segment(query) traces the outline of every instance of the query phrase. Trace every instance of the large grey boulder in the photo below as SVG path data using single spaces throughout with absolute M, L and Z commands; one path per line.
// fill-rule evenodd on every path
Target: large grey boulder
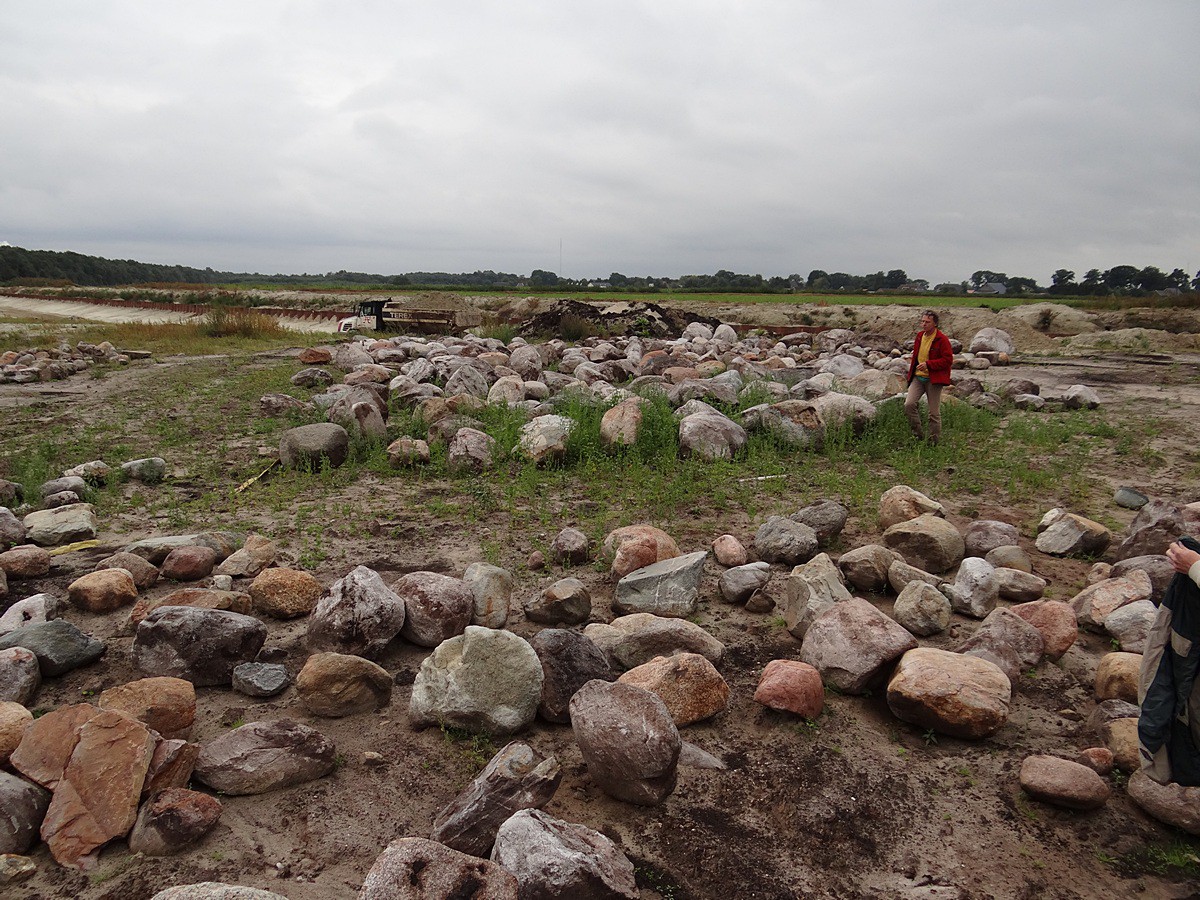
M 888 572 L 892 562 L 901 559 L 896 552 L 879 544 L 868 544 L 846 552 L 838 558 L 838 564 L 846 581 L 856 589 L 865 592 L 880 593 L 888 587 Z
M 23 522 L 7 507 L 0 506 L 0 551 L 22 544 L 26 542 L 26 531 Z
M 618 581 L 614 603 L 614 610 L 623 614 L 648 613 L 666 617 L 686 617 L 695 613 L 698 605 L 699 587 L 707 551 L 698 551 L 657 562 L 629 573 Z
M 449 804 L 438 813 L 430 835 L 431 839 L 464 853 L 485 858 L 491 850 L 498 830 L 517 811 L 541 808 L 552 799 L 561 780 L 561 770 L 554 756 L 542 759 L 524 742 L 512 742 L 495 754 L 481 773 Z
M 273 722 L 254 722 L 229 731 L 202 746 L 194 770 L 194 778 L 216 790 L 231 795 L 257 794 L 314 780 L 332 772 L 336 763 L 336 746 L 313 728 L 287 719 Z
M 524 810 L 515 814 L 500 826 L 490 859 L 515 875 L 520 886 L 520 896 L 529 900 L 547 900 L 570 897 L 574 900 L 614 900 L 618 898 L 638 899 L 641 895 L 636 884 L 634 866 L 608 837 L 584 826 L 559 820 L 539 810 Z
M 805 636 L 799 659 L 819 670 L 824 681 L 845 693 L 862 693 L 883 674 L 884 669 L 907 651 L 918 646 L 915 638 L 899 624 L 886 616 L 865 600 L 853 597 L 835 605 L 811 624 Z
M 107 646 L 104 642 L 93 637 L 66 620 L 54 619 L 35 623 L 19 628 L 0 637 L 0 650 L 15 647 L 23 647 L 36 654 L 42 677 L 55 677 L 95 661 L 105 654 Z
M 410 702 L 410 714 L 415 724 L 432 725 L 444 724 L 500 735 L 511 735 L 528 727 L 536 716 L 544 678 L 541 662 L 529 643 L 512 632 L 468 626 L 463 634 L 443 641 L 422 663 L 413 686 Z
M 0 854 L 26 854 L 38 841 L 40 828 L 51 799 L 51 793 L 43 788 L 7 772 L 0 771 Z
M 969 352 L 973 353 L 988 352 L 996 352 L 1012 355 L 1015 351 L 1015 346 L 1011 335 L 1002 329 L 991 327 L 986 327 L 979 330 L 972 339 L 969 345 Z
M 677 652 L 694 652 L 702 655 L 718 666 L 724 655 L 724 645 L 700 626 L 685 619 L 665 618 L 648 613 L 636 613 L 616 618 L 610 623 L 591 623 L 584 628 L 584 635 L 594 642 L 608 658 L 615 668 L 622 670 L 632 668 L 658 656 L 670 655 Z
M 454 897 L 469 900 L 518 900 L 518 880 L 510 872 L 493 862 L 463 853 L 437 842 L 415 837 L 395 839 L 376 859 L 363 883 L 357 900 L 449 900 Z
M 1115 558 L 1119 560 L 1164 553 L 1167 546 L 1187 531 L 1185 527 L 1181 508 L 1172 502 L 1153 498 L 1141 508 L 1127 529 L 1127 535 L 1115 552 Z
M 574 420 L 564 416 L 551 414 L 536 417 L 521 427 L 517 445 L 518 451 L 539 465 L 563 460 L 566 453 L 568 439 L 575 425 Z
M 346 461 L 349 449 L 349 436 L 345 428 L 337 424 L 327 422 L 301 426 L 285 431 L 281 437 L 279 448 L 279 460 L 284 467 L 318 469 L 327 462 L 330 467 L 337 468 Z
M 1017 545 L 1019 537 L 1018 529 L 1009 523 L 996 520 L 977 519 L 967 525 L 964 533 L 965 551 L 968 556 L 986 557 L 987 553 L 999 547 Z
M 820 546 L 825 547 L 835 540 L 844 528 L 849 516 L 849 510 L 841 504 L 832 500 L 824 499 L 810 505 L 789 516 L 791 520 L 810 526 L 816 534 Z
M 26 540 L 33 544 L 45 547 L 51 547 L 94 539 L 97 535 L 98 525 L 93 505 L 86 503 L 75 503 L 53 509 L 34 511 L 25 516 L 23 523 L 26 533 Z
M 405 620 L 405 602 L 386 585 L 378 573 L 364 566 L 359 566 L 329 586 L 309 618 L 306 642 L 310 651 L 331 651 L 375 659 L 400 632 Z
M 782 516 L 772 516 L 758 528 L 754 540 L 755 550 L 760 559 L 769 563 L 780 563 L 794 566 L 808 561 L 818 552 L 819 541 L 815 530 L 809 526 Z
M 573 625 L 587 621 L 592 611 L 592 604 L 590 592 L 581 580 L 574 578 L 564 578 L 559 580 L 528 599 L 524 606 L 525 617 L 530 621 L 551 625 L 558 624 Z
M 999 581 L 995 574 L 995 568 L 984 559 L 977 557 L 968 557 L 962 561 L 953 584 L 946 591 L 954 611 L 976 618 L 983 618 L 995 609 L 999 595 Z
M 669 712 L 661 699 L 648 690 L 633 685 L 597 681 L 588 683 L 575 694 L 570 704 L 572 728 L 590 777 L 603 792 L 619 800 L 649 807 L 663 802 L 675 789 L 681 738 Z
M 679 424 L 679 449 L 682 456 L 694 456 L 706 461 L 721 459 L 731 459 L 745 449 L 748 439 L 745 429 L 720 413 L 698 413 L 684 417 Z
M 178 606 L 163 606 L 154 610 L 138 624 L 131 652 L 131 662 L 136 669 L 150 676 L 169 676 L 185 679 L 198 686 L 226 685 L 231 683 L 233 669 L 243 663 L 253 661 L 267 638 L 267 626 L 257 618 L 223 610 Z
M 944 631 L 949 625 L 952 609 L 949 599 L 934 586 L 919 580 L 914 580 L 905 586 L 896 599 L 893 609 L 893 615 L 898 623 L 914 635 L 923 636 L 930 636 Z
M 1144 653 L 1149 633 L 1157 616 L 1158 609 L 1150 599 L 1142 599 L 1119 608 L 1107 616 L 1104 621 L 1104 628 L 1119 644 L 1124 652 Z
M 465 426 L 457 429 L 449 440 L 447 454 L 447 464 L 451 472 L 460 473 L 479 473 L 490 469 L 494 466 L 495 439 L 479 429 Z
M 0 651 L 0 702 L 13 702 L 28 707 L 37 693 L 42 681 L 40 667 L 36 656 L 32 651 L 22 647 L 11 647 Z
M 988 615 L 968 640 L 959 646 L 955 652 L 970 653 L 974 651 L 985 651 L 999 655 L 1004 654 L 1001 644 L 1011 649 L 1021 669 L 1035 668 L 1041 660 L 1045 649 L 1045 641 L 1037 627 L 1007 608 L 997 608 Z
M 802 448 L 820 449 L 823 442 L 824 426 L 816 407 L 810 402 L 800 399 L 790 399 L 771 404 L 764 404 L 746 409 L 742 414 L 742 420 L 748 432 L 765 431 L 771 433 L 776 439 L 787 445 Z
M 770 565 L 764 562 L 757 562 L 733 567 L 722 571 L 718 580 L 718 589 L 723 599 L 730 603 L 745 604 L 756 591 L 765 588 L 770 578 Z

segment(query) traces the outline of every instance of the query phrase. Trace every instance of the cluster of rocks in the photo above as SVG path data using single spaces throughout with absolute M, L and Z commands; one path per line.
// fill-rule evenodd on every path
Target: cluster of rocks
M 583 581 L 569 575 L 526 597 L 516 596 L 512 573 L 487 563 L 471 564 L 460 577 L 413 571 L 390 582 L 363 565 L 324 587 L 308 572 L 279 565 L 278 547 L 265 537 L 218 532 L 147 539 L 125 547 L 70 583 L 63 598 L 44 593 L 15 600 L 0 619 L 0 803 L 6 814 L 0 853 L 25 854 L 40 838 L 60 864 L 87 869 L 105 844 L 124 838 L 134 851 L 156 856 L 185 850 L 212 830 L 227 802 L 326 776 L 337 765 L 337 748 L 319 729 L 286 719 L 250 722 L 203 743 L 192 742 L 196 686 L 224 686 L 256 698 L 291 690 L 314 718 L 337 718 L 368 713 L 391 705 L 395 679 L 377 661 L 393 640 L 428 649 L 407 699 L 409 722 L 515 736 L 542 722 L 569 724 L 592 784 L 610 797 L 634 805 L 661 805 L 675 790 L 681 766 L 724 766 L 682 737 L 683 728 L 719 715 L 731 702 L 723 643 L 691 619 L 701 608 L 704 570 L 712 556 L 719 568 L 717 594 L 723 602 L 778 615 L 799 644 L 795 657 L 770 660 L 758 680 L 753 699 L 765 707 L 813 720 L 822 713 L 826 686 L 851 696 L 882 688 L 893 716 L 925 730 L 965 739 L 985 739 L 1006 724 L 1020 673 L 1064 655 L 1083 628 L 1105 631 L 1122 647 L 1101 660 L 1094 682 L 1096 747 L 1025 759 L 1018 780 L 1028 795 L 1069 808 L 1092 809 L 1108 801 L 1110 770 L 1136 771 L 1136 676 L 1155 597 L 1170 576 L 1164 537 L 1200 523 L 1200 503 L 1181 508 L 1153 499 L 1143 507 L 1118 546 L 1105 526 L 1064 510 L 1049 510 L 1038 529 L 1037 553 L 1082 556 L 1110 553 L 1070 601 L 1050 600 L 1012 523 L 977 519 L 960 531 L 937 501 L 901 484 L 880 497 L 881 542 L 829 555 L 849 517 L 846 508 L 829 499 L 761 523 L 749 548 L 727 533 L 705 548 L 684 552 L 667 532 L 646 524 L 615 529 L 597 550 L 574 528 L 559 532 L 547 554 L 565 568 L 603 558 L 614 586 L 601 608 Z M 638 896 L 629 859 L 598 831 L 542 813 L 562 778 L 557 762 L 516 741 L 504 747 L 470 786 L 437 816 L 427 836 L 405 836 L 385 848 L 364 881 L 360 897 L 388 897 L 401 883 L 448 891 L 465 882 L 489 884 L 489 896 Z M 141 678 L 34 719 L 29 709 L 43 681 L 99 660 L 109 648 L 67 619 L 129 608 L 130 661 Z M 13 587 L 48 574 L 52 561 L 46 547 L 77 537 L 61 534 L 0 553 L 0 570 Z M 1195 802 L 1178 791 L 1134 779 L 1129 793 L 1154 815 L 1185 828 L 1196 826 Z M 294 680 L 269 642 L 274 622 L 304 620 L 308 655 Z M 953 612 L 980 624 L 953 650 L 921 643 L 947 630 Z M 517 618 L 546 626 L 528 640 L 506 627 Z M 891 616 L 867 598 L 895 593 Z
M 560 413 L 564 402 L 576 398 L 609 406 L 601 425 L 601 442 L 613 447 L 635 443 L 642 423 L 644 396 L 653 391 L 663 393 L 677 412 L 680 453 L 708 460 L 730 458 L 746 447 L 748 432 L 767 429 L 792 446 L 819 448 L 827 428 L 849 424 L 858 432 L 875 418 L 880 404 L 901 399 L 908 367 L 904 346 L 882 335 L 858 335 L 847 329 L 794 333 L 781 338 L 754 336 L 740 338 L 732 326 L 692 322 L 677 339 L 593 338 L 576 347 L 558 339 L 533 345 L 518 337 L 508 344 L 477 336 L 360 341 L 302 351 L 300 361 L 308 366 L 291 378 L 294 385 L 325 390 L 306 402 L 286 394 L 267 394 L 259 400 L 263 416 L 321 415 L 328 421 L 287 431 L 280 444 L 280 460 L 291 466 L 341 465 L 355 436 L 385 442 L 391 408 L 416 409 L 429 428 L 427 440 L 402 437 L 388 446 L 389 456 L 397 466 L 428 461 L 430 441 L 446 442 L 450 469 L 477 472 L 494 464 L 495 442 L 473 413 L 488 403 L 523 409 L 528 417 L 516 451 L 539 463 L 563 457 L 574 421 Z M 1036 383 L 1010 378 L 991 391 L 972 373 L 1009 363 L 1012 339 L 1000 329 L 984 328 L 974 337 L 968 351 L 955 341 L 957 376 L 950 394 L 979 407 L 999 411 L 1010 401 L 1018 407 L 1042 409 L 1047 401 Z M 1091 389 L 1077 384 L 1057 399 L 1062 408 L 1095 407 L 1100 400 Z M 732 418 L 712 405 L 733 406 L 751 397 L 758 402 Z M 341 371 L 340 380 L 326 365 Z
M 108 341 L 95 344 L 79 341 L 73 349 L 65 342 L 61 342 L 55 349 L 39 349 L 13 350 L 0 353 L 0 383 L 18 383 L 45 382 L 63 379 L 85 371 L 97 363 L 127 364 L 133 359 L 147 359 L 151 355 L 146 351 L 118 350 Z

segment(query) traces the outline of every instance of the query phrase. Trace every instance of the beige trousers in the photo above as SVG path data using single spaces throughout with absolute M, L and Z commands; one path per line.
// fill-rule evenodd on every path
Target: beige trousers
M 904 406 L 905 413 L 914 434 L 919 438 L 925 437 L 919 410 L 919 402 L 923 393 L 926 397 L 928 406 L 928 430 L 930 439 L 936 442 L 940 439 L 941 431 L 940 400 L 944 386 L 921 380 L 914 377 L 909 385 Z

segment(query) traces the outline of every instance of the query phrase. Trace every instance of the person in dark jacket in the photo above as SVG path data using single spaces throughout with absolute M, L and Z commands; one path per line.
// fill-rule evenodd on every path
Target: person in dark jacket
M 925 310 L 921 315 L 921 331 L 916 335 L 907 378 L 908 386 L 904 409 L 913 432 L 919 439 L 925 436 L 919 410 L 919 402 L 923 393 L 926 397 L 928 409 L 928 431 L 930 443 L 936 444 L 940 440 L 941 430 L 940 401 L 943 387 L 950 384 L 950 373 L 953 362 L 953 351 L 947 336 L 939 330 L 939 315 L 932 310 Z
M 1167 555 L 1177 572 L 1164 593 L 1155 622 L 1148 636 L 1139 675 L 1139 701 L 1141 708 L 1138 725 L 1140 762 L 1143 773 L 1161 784 L 1174 783 L 1186 786 L 1200 785 L 1200 680 L 1196 677 L 1200 666 L 1200 543 L 1189 537 L 1183 537 L 1168 548 Z

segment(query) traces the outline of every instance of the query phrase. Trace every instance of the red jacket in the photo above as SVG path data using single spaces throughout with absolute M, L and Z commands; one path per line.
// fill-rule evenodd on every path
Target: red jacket
M 929 375 L 930 383 L 937 385 L 950 385 L 950 373 L 953 362 L 953 352 L 948 337 L 939 330 L 935 330 L 934 338 L 930 348 L 927 364 Z M 916 337 L 908 372 L 907 383 L 911 383 L 916 374 L 917 358 L 923 332 L 918 332 Z

